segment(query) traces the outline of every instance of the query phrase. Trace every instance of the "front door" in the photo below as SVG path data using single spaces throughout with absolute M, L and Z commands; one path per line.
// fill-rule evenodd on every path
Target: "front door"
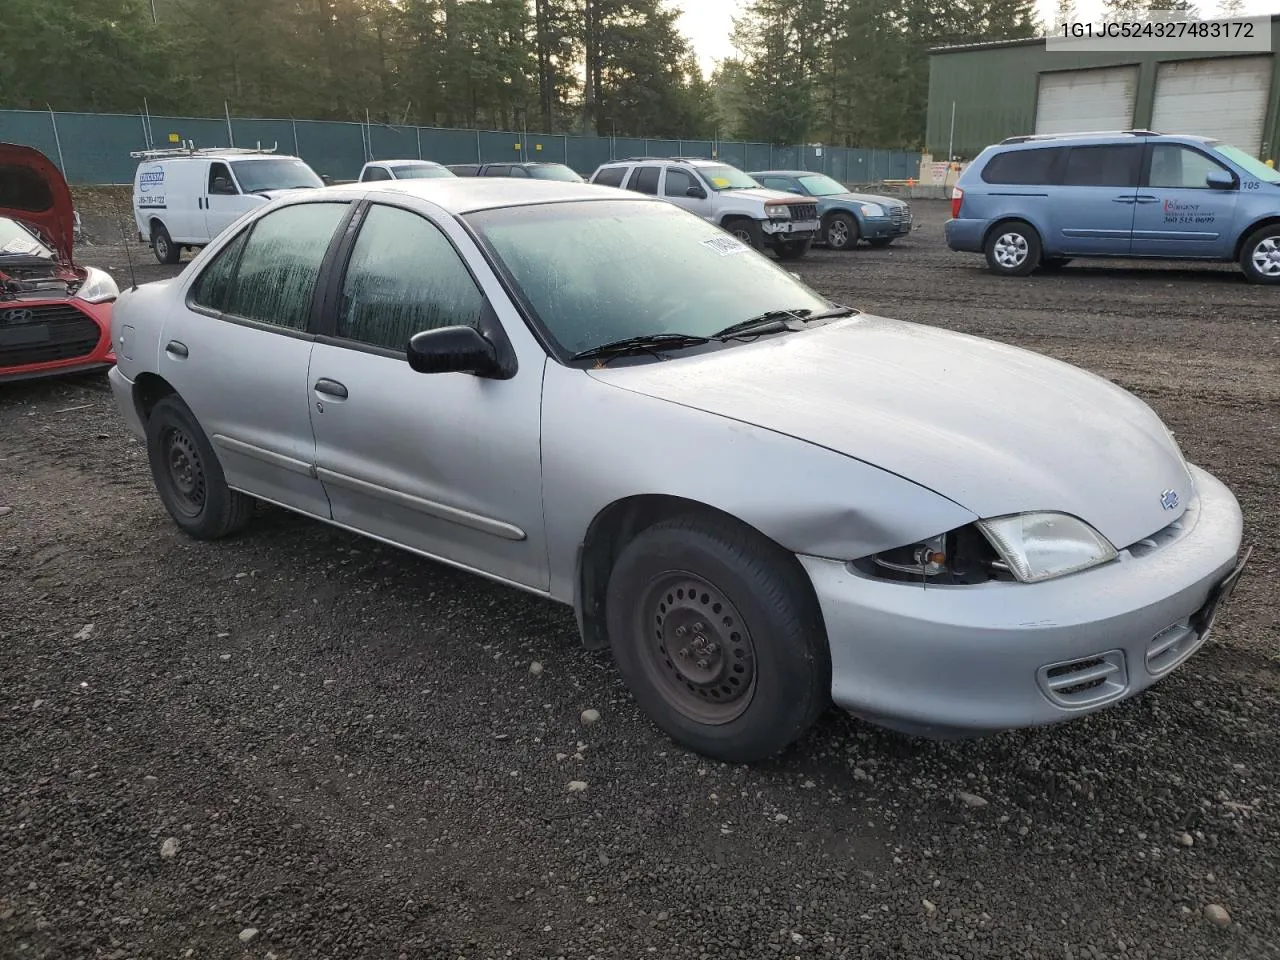
M 1228 190 L 1209 188 L 1206 178 L 1212 173 L 1236 181 L 1233 172 L 1200 150 L 1179 143 L 1153 143 L 1150 148 L 1148 173 L 1137 196 L 1132 253 L 1136 255 L 1178 258 L 1229 258 L 1233 247 L 1232 226 L 1239 194 L 1238 187 Z
M 228 483 L 238 490 L 327 519 L 329 504 L 315 472 L 315 446 L 309 414 L 309 368 L 314 340 L 307 330 L 319 268 L 336 229 L 349 211 L 349 203 L 327 202 L 295 205 L 267 214 L 216 253 L 192 283 L 188 306 L 167 318 L 162 335 L 159 371 L 192 410 L 215 449 Z
M 235 181 L 227 164 L 219 161 L 210 163 L 206 187 L 205 206 L 206 239 L 211 240 L 243 215 L 259 206 L 260 202 L 257 198 L 243 194 Z
M 706 187 L 688 170 L 667 166 L 663 186 L 663 198 L 708 220 L 713 219 L 713 204 Z M 690 196 L 690 190 L 700 191 L 702 196 Z
M 471 250 L 476 264 L 482 262 L 472 240 L 452 222 L 442 218 L 443 228 L 415 211 L 376 202 L 369 206 L 311 361 L 310 396 L 319 474 L 332 504 L 335 522 L 452 563 L 538 589 L 549 586 L 541 492 L 540 429 L 542 374 L 547 357 L 521 365 L 513 378 L 500 381 L 459 373 L 424 375 L 409 368 L 404 349 L 417 332 L 450 325 L 483 326 L 489 303 L 457 250 Z M 521 323 L 508 302 L 492 304 L 510 322 Z
M 1063 170 L 1062 185 L 1048 187 L 1051 229 L 1056 235 L 1056 242 L 1049 247 L 1067 255 L 1090 256 L 1126 256 L 1130 253 L 1136 197 L 1143 151 L 1141 143 L 1069 147 Z

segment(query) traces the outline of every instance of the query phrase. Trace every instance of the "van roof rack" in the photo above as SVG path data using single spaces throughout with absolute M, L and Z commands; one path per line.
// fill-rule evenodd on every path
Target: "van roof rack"
M 278 142 L 269 148 L 263 148 L 260 142 L 253 148 L 196 148 L 193 141 L 184 141 L 181 147 L 132 151 L 129 156 L 134 159 L 145 160 L 180 157 L 196 157 L 210 155 L 241 155 L 274 154 L 278 147 Z
M 1047 134 L 1038 134 L 1020 135 L 1006 138 L 1000 141 L 1001 145 L 1047 140 L 1104 136 L 1131 136 L 1138 137 L 1161 136 L 1159 132 L 1143 129 L 1126 129 L 1128 130 L 1086 131 Z
M 712 158 L 701 156 L 638 156 L 634 157 L 619 158 L 610 162 L 614 163 L 621 162 L 675 161 L 704 161 L 711 162 Z

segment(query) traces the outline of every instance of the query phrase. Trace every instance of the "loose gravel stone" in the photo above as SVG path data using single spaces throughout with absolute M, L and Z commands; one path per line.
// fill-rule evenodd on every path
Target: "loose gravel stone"
M 162 844 L 160 850 L 160 856 L 165 859 L 171 859 L 175 857 L 179 850 L 179 840 L 175 837 L 168 837 Z
M 529 667 L 529 673 L 536 677 L 541 675 L 544 671 L 544 667 L 542 663 L 537 661 L 532 661 Z
M 601 719 L 601 715 L 599 711 L 595 709 L 585 709 L 580 716 L 581 723 L 585 726 L 593 725 Z
M 580 780 L 572 780 L 568 782 L 567 787 L 568 792 L 575 793 L 585 791 L 588 787 L 588 783 Z
M 248 943 L 256 938 L 259 933 L 258 929 L 250 927 L 241 930 L 237 938 L 243 943 Z
M 958 799 L 966 806 L 973 809 L 980 809 L 988 806 L 988 801 L 982 797 L 971 793 L 961 791 L 957 795 Z
M 1203 912 L 1206 919 L 1212 924 L 1217 927 L 1224 928 L 1229 927 L 1232 921 L 1228 911 L 1224 906 L 1217 904 L 1210 904 L 1205 906 Z

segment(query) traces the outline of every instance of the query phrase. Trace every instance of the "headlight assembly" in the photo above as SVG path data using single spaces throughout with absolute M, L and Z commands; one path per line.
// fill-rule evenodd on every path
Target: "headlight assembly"
M 1085 522 L 1067 514 L 1055 513 L 1025 513 L 979 521 L 977 525 L 990 541 L 1012 573 L 1022 582 L 1033 583 L 1076 572 L 1114 560 L 1118 551 L 1109 541 Z
M 869 217 L 878 218 L 885 216 L 885 211 L 883 207 L 877 204 L 871 203 L 866 203 L 861 205 L 861 210 L 864 215 Z
M 119 294 L 119 288 L 111 276 L 104 271 L 89 266 L 86 270 L 86 278 L 75 294 L 76 298 L 92 303 L 100 303 L 116 299 Z

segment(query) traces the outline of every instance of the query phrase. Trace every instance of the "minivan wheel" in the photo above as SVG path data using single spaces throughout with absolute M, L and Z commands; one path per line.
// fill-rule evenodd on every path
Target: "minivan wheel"
M 647 528 L 625 547 L 610 576 L 606 605 L 608 635 L 618 667 L 641 708 L 668 736 L 699 753 L 724 762 L 744 763 L 762 760 L 788 747 L 808 730 L 829 702 L 831 677 L 830 656 L 822 618 L 808 580 L 792 556 L 749 529 L 725 519 L 683 516 Z
M 828 247 L 833 250 L 845 250 L 852 249 L 857 246 L 860 232 L 856 218 L 846 213 L 839 212 L 831 215 L 825 226 L 824 235 L 825 241 Z
M 1240 258 L 1242 270 L 1249 281 L 1262 284 L 1280 284 L 1280 225 L 1270 225 L 1255 231 L 1244 243 Z
M 154 254 L 159 263 L 169 265 L 178 263 L 181 255 L 181 249 L 175 246 L 165 226 L 157 222 L 152 225 L 151 241 Z
M 176 524 L 186 533 L 196 539 L 219 539 L 243 529 L 251 519 L 255 503 L 253 499 L 230 488 L 227 484 L 215 453 L 191 411 L 178 397 L 170 395 L 157 402 L 146 424 L 148 454 L 154 482 L 161 499 Z
M 1029 274 L 1040 263 L 1041 247 L 1037 232 L 1025 223 L 1012 222 L 997 225 L 988 236 L 985 249 L 987 261 L 993 272 L 1009 276 L 1023 276 Z

